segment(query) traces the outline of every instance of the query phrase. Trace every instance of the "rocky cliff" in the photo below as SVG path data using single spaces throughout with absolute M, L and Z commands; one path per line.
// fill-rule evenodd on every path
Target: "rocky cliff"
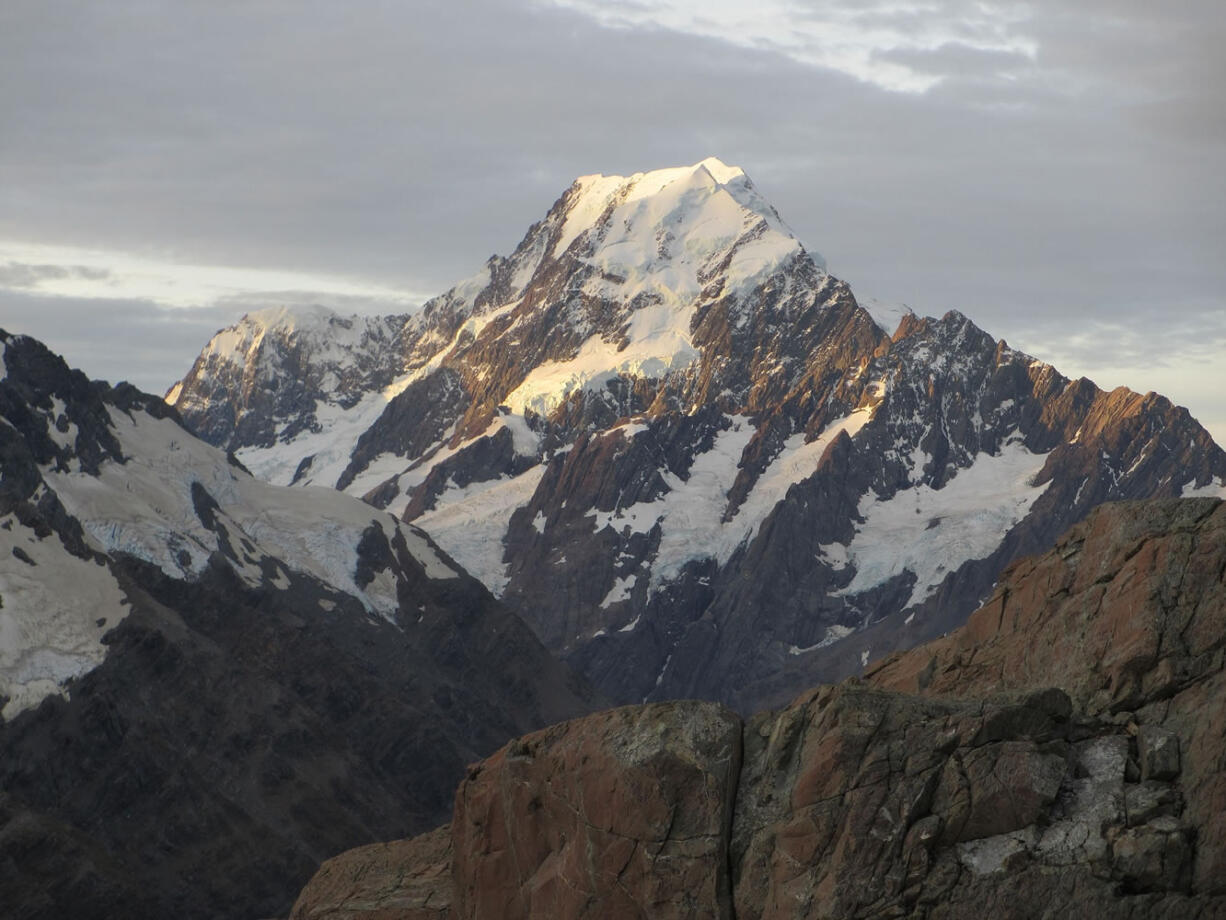
M 924 918 L 1041 917 L 1209 918 L 1226 916 L 1226 823 L 1221 819 L 1226 778 L 1222 701 L 1226 692 L 1226 504 L 1212 500 L 1106 504 L 1059 540 L 1054 551 L 1016 563 L 968 625 L 941 640 L 871 665 L 864 678 L 811 690 L 784 708 L 745 720 L 711 703 L 675 702 L 613 710 L 525 736 L 471 769 L 457 792 L 452 825 L 402 850 L 403 862 L 366 849 L 328 862 L 294 907 L 295 919 L 348 917 L 481 918 L 551 917 Z M 399 891 L 428 891 L 398 912 L 372 913 Z
M 1098 390 L 998 341 L 958 313 L 877 321 L 799 240 L 741 170 L 711 159 L 692 167 L 577 179 L 514 250 L 410 316 L 370 318 L 261 312 L 218 334 L 168 397 L 195 429 L 272 482 L 335 486 L 417 524 L 529 623 L 543 641 L 619 702 L 694 696 L 720 700 L 744 712 L 781 703 L 808 685 L 857 673 L 864 661 L 947 632 L 982 602 L 1008 561 L 1041 550 L 1102 501 L 1225 493 L 1226 456 L 1187 412 L 1158 395 Z
M 594 694 L 548 654 L 526 626 L 416 528 L 333 490 L 292 490 L 255 480 L 235 459 L 191 436 L 161 400 L 126 387 L 92 383 L 34 340 L 0 333 L 0 915 L 25 918 L 256 917 L 282 913 L 322 858 L 357 843 L 424 830 L 445 819 L 465 764 L 526 730 L 591 710 Z

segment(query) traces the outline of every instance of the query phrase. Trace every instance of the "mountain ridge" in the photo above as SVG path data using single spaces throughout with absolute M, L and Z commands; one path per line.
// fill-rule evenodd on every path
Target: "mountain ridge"
M 451 790 L 467 763 L 523 730 L 591 710 L 600 697 L 548 654 L 528 628 L 415 527 L 336 491 L 289 489 L 255 479 L 225 452 L 196 439 L 162 400 L 127 386 L 91 382 L 33 339 L 0 332 L 0 868 L 0 902 L 26 916 L 142 918 L 279 915 L 320 859 L 347 846 L 436 824 L 448 814 Z
M 395 368 L 398 392 L 368 390 L 356 407 L 320 413 L 315 399 L 265 423 L 283 432 L 271 446 L 217 433 L 255 472 L 282 480 L 335 486 L 423 526 L 465 567 L 525 616 L 541 637 L 619 701 L 698 694 L 752 710 L 815 681 L 851 674 L 863 655 L 940 634 L 973 610 L 1010 558 L 1040 549 L 1101 501 L 1226 491 L 1226 455 L 1189 415 L 1160 397 L 1096 389 L 994 339 L 955 310 L 934 319 L 899 310 L 897 327 L 888 333 L 794 237 L 741 171 L 728 168 L 725 187 L 699 165 L 624 178 L 590 177 L 571 185 L 508 258 L 493 257 L 480 274 L 434 299 L 407 321 Z M 189 424 L 243 408 L 208 376 L 217 354 L 206 347 L 180 391 L 211 409 L 185 415 Z M 900 562 L 878 552 L 898 532 L 909 534 Z M 260 355 L 229 356 L 233 368 L 259 367 Z M 719 662 L 718 678 L 703 675 L 707 661 Z

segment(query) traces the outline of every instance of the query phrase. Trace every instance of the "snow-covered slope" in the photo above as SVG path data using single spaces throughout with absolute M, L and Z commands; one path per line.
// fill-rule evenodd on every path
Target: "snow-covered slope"
M 208 431 L 259 474 L 277 481 L 333 485 L 425 528 L 450 555 L 525 616 L 540 636 L 619 699 L 689 695 L 717 696 L 749 709 L 812 683 L 858 670 L 862 658 L 945 631 L 971 610 L 1009 559 L 1039 549 L 1101 501 L 1214 488 L 1226 471 L 1226 457 L 1187 413 L 1154 394 L 1105 393 L 997 342 L 956 311 L 938 319 L 918 317 L 905 307 L 870 302 L 867 309 L 804 248 L 740 169 L 709 159 L 689 167 L 576 180 L 514 250 L 397 324 L 400 336 L 385 375 L 348 405 L 311 401 L 304 416 L 263 414 L 273 439 L 254 439 L 236 426 Z M 262 410 L 199 376 L 200 361 L 175 394 L 189 424 Z M 235 357 L 231 376 L 248 375 L 250 363 Z M 308 379 L 317 362 L 302 354 Z
M 10 698 L 2 713 L 8 719 L 99 664 L 105 655 L 100 636 L 124 618 L 129 603 L 104 560 L 120 555 L 150 562 L 172 578 L 198 580 L 210 565 L 225 564 L 249 587 L 287 589 L 292 575 L 304 575 L 355 598 L 367 609 L 395 623 L 405 585 L 421 573 L 434 580 L 460 577 L 418 529 L 332 489 L 289 489 L 257 480 L 216 448 L 189 435 L 173 417 L 110 405 L 83 409 L 53 395 L 46 406 L 31 406 L 32 415 L 42 418 L 50 451 L 40 469 L 42 483 L 32 497 L 37 502 L 53 501 L 81 530 L 83 546 L 69 547 L 53 536 L 42 540 L 13 509 L 0 519 L 5 542 L 13 544 L 0 566 L 0 695 Z M 74 416 L 92 409 L 90 421 L 103 431 L 102 458 L 84 468 L 77 450 L 82 435 Z M 386 558 L 377 563 L 361 558 L 380 545 Z

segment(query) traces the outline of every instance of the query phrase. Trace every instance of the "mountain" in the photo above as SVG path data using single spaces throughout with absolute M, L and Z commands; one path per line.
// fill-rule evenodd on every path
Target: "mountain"
M 380 318 L 274 312 L 252 314 L 214 338 L 168 397 L 190 426 L 271 482 L 335 487 L 417 524 L 531 625 L 543 642 L 619 702 L 701 696 L 747 711 L 786 700 L 807 685 L 856 673 L 868 659 L 945 633 L 977 607 L 1009 561 L 1039 550 L 1105 500 L 1226 494 L 1226 455 L 1186 411 L 1158 395 L 1098 390 L 996 340 L 955 311 L 933 319 L 879 303 L 870 312 L 799 242 L 742 171 L 712 159 L 691 167 L 576 180 L 514 251 L 410 315 Z
M 618 917 L 865 920 L 888 917 L 952 920 L 1049 917 L 1209 920 L 1226 916 L 1226 825 L 1220 818 L 1226 781 L 1223 701 L 1226 697 L 1226 502 L 1199 499 L 1108 504 L 1095 510 L 1047 553 L 1011 566 L 986 604 L 950 636 L 874 664 L 862 678 L 808 690 L 785 707 L 743 720 L 718 704 L 694 701 L 654 703 L 598 713 L 519 738 L 470 770 L 458 788 L 453 823 L 414 840 L 363 847 L 326 862 L 296 902 L 292 920 L 348 920 L 392 916 L 414 920 Z
M 253 478 L 234 457 L 193 437 L 163 401 L 124 384 L 92 383 L 33 339 L 0 332 L 0 902 L 10 917 L 141 918 L 281 915 L 320 859 L 352 845 L 433 827 L 450 813 L 451 792 L 469 762 L 523 731 L 591 710 L 598 698 L 542 647 L 529 629 L 414 526 L 331 489 L 288 489 Z

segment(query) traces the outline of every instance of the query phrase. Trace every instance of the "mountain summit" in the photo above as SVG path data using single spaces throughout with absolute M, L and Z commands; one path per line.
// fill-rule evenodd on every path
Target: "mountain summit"
M 777 702 L 806 685 L 856 672 L 871 658 L 940 634 L 974 610 L 1009 560 L 1039 550 L 1104 500 L 1222 492 L 1226 456 L 1187 412 L 1155 394 L 1098 390 L 994 339 L 956 311 L 934 319 L 895 310 L 884 329 L 795 237 L 742 171 L 713 159 L 689 167 L 575 181 L 507 257 L 493 256 L 479 273 L 405 317 L 255 314 L 215 336 L 168 398 L 202 437 L 233 450 L 254 473 L 278 483 L 334 486 L 423 527 L 449 554 L 524 617 L 546 644 L 620 701 L 703 695 L 747 710 Z

